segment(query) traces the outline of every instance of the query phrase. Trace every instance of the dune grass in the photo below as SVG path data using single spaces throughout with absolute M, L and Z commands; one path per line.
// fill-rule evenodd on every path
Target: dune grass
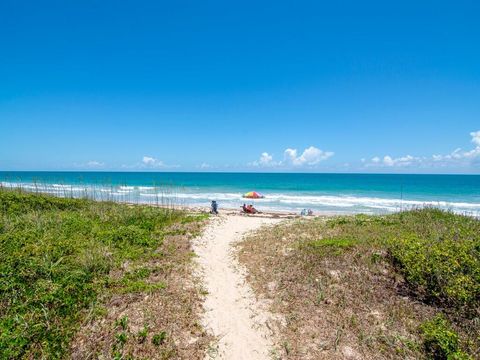
M 480 346 L 480 224 L 478 220 L 434 209 L 422 209 L 381 216 L 360 215 L 295 221 L 251 235 L 240 246 L 240 258 L 249 270 L 249 278 L 259 295 L 272 299 L 272 310 L 284 316 L 284 322 L 279 325 L 282 342 L 278 345 L 280 356 L 291 358 L 306 356 L 320 356 L 325 359 L 338 357 L 339 352 L 345 357 L 360 358 L 380 356 L 384 358 L 414 358 L 459 359 L 478 358 Z
M 148 281 L 153 276 L 170 271 L 175 261 L 185 263 L 191 255 L 187 244 L 180 249 L 171 244 L 167 247 L 164 240 L 169 236 L 185 235 L 187 231 L 199 231 L 189 229 L 188 224 L 199 222 L 202 218 L 166 208 L 159 208 L 144 206 L 131 206 L 80 199 L 69 199 L 0 189 L 0 359 L 34 358 L 65 358 L 70 350 L 71 340 L 87 316 L 102 308 L 98 305 L 110 296 L 117 294 L 159 292 L 169 286 L 163 281 Z M 153 260 L 155 268 L 136 266 Z

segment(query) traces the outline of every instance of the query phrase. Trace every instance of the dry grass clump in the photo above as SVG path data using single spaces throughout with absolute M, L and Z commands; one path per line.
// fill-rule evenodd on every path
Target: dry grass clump
M 105 304 L 96 309 L 85 322 L 73 341 L 71 357 L 75 359 L 95 359 L 99 358 L 111 359 L 201 359 L 212 339 L 203 329 L 199 322 L 198 316 L 201 311 L 201 298 L 197 281 L 192 274 L 190 239 L 201 229 L 198 222 L 183 225 L 172 231 L 174 234 L 168 235 L 154 256 L 147 262 L 127 263 L 110 276 L 109 287 L 111 294 Z
M 453 233 L 443 215 L 435 213 L 436 222 L 427 214 L 419 212 L 412 215 L 393 215 L 389 217 L 361 216 L 297 220 L 266 229 L 246 238 L 239 246 L 240 261 L 248 268 L 248 279 L 259 296 L 271 302 L 271 311 L 282 316 L 282 320 L 273 325 L 278 334 L 275 357 L 285 359 L 415 359 L 424 357 L 468 359 L 478 353 L 479 325 L 475 312 L 465 312 L 465 301 L 459 308 L 449 301 L 456 297 L 434 296 L 424 296 L 427 291 L 425 287 L 421 288 L 413 281 L 407 281 L 413 274 L 402 267 L 405 263 L 399 264 L 404 253 L 396 244 L 395 239 L 404 239 L 404 235 L 416 233 L 420 239 L 446 238 L 445 233 Z M 428 278 L 426 265 L 416 274 L 418 279 Z M 433 321 L 437 312 L 445 313 L 446 321 Z M 440 234 L 432 230 L 439 222 L 445 224 Z M 462 276 L 471 276 L 476 282 L 473 272 L 464 272 Z M 461 233 L 466 239 L 471 233 L 465 230 Z M 426 220 L 431 221 L 431 225 L 418 223 Z M 473 309 L 478 308 L 476 303 L 469 303 Z M 468 224 L 467 229 L 478 226 Z M 408 255 L 407 260 L 412 261 L 413 257 Z M 448 276 L 456 276 L 452 271 Z

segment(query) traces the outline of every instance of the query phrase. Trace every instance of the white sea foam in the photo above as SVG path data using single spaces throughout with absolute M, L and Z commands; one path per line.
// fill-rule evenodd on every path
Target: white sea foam
M 348 213 L 383 213 L 428 206 L 451 210 L 458 213 L 464 213 L 476 216 L 480 213 L 480 202 L 450 201 L 443 199 L 434 200 L 406 199 L 360 196 L 356 196 L 349 194 L 327 195 L 286 193 L 269 193 L 265 199 L 251 200 L 243 199 L 241 193 L 231 192 L 209 192 L 193 191 L 189 189 L 178 191 L 172 188 L 161 188 L 149 186 L 116 186 L 52 184 L 40 184 L 24 182 L 0 182 L 1 186 L 8 188 L 20 188 L 30 191 L 41 192 L 61 196 L 67 196 L 80 197 L 87 196 L 91 198 L 148 203 L 155 203 L 159 201 L 166 201 L 179 204 L 208 206 L 211 200 L 216 200 L 221 207 L 236 208 L 245 202 L 254 202 L 256 206 L 266 210 L 284 210 L 297 211 L 303 208 L 310 208 L 321 211 Z
M 154 191 L 155 189 L 155 187 L 149 186 L 139 186 L 138 189 L 142 191 Z

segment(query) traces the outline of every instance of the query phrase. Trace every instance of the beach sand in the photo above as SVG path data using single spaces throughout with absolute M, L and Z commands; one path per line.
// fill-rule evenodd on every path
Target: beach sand
M 273 344 L 271 338 L 270 331 L 266 325 L 270 315 L 256 300 L 250 287 L 246 282 L 244 269 L 240 267 L 233 249 L 234 244 L 242 239 L 245 234 L 259 228 L 264 225 L 271 225 L 280 222 L 282 218 L 263 215 L 253 216 L 238 215 L 238 214 L 223 214 L 213 218 L 202 236 L 194 240 L 194 250 L 197 255 L 198 269 L 207 293 L 204 303 L 204 312 L 203 326 L 217 338 L 218 343 L 213 344 L 205 358 L 228 359 L 268 359 Z

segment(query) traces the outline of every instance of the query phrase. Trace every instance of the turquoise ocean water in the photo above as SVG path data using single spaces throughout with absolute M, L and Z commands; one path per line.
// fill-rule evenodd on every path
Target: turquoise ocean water
M 50 193 L 60 196 L 88 196 L 92 198 L 137 203 L 174 203 L 180 205 L 207 206 L 211 200 L 217 200 L 221 208 L 238 208 L 244 201 L 241 196 L 245 192 L 253 190 L 261 192 L 265 195 L 265 199 L 255 201 L 255 207 L 265 210 L 299 211 L 304 208 L 309 208 L 317 212 L 334 213 L 386 213 L 414 207 L 433 206 L 475 216 L 480 216 L 480 175 L 417 175 L 363 174 L 235 173 L 135 172 L 0 172 L 0 184 L 5 187 L 21 187 L 27 190 Z

